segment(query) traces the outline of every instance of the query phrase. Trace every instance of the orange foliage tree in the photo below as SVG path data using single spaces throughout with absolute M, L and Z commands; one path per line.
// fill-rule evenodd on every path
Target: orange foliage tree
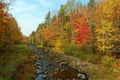
M 1 1 L 1 0 L 0 1 L 0 52 L 5 51 L 6 51 L 11 47 L 9 46 L 15 42 L 20 42 L 21 38 L 21 33 L 19 28 L 18 27 L 16 20 L 15 21 L 15 18 L 13 22 L 13 18 L 8 12 L 8 6 L 4 1 L 4 0 Z M 15 31 L 14 33 L 14 37 L 13 35 L 13 31 Z

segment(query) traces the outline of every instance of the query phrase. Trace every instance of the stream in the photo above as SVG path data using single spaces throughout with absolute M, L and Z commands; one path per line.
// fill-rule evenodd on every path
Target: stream
M 60 56 L 52 55 L 48 53 L 50 52 L 46 49 L 37 49 L 36 47 L 32 46 L 29 47 L 33 50 L 34 50 L 35 53 L 38 58 L 36 62 L 35 61 L 35 66 L 37 75 L 35 80 L 90 80 L 87 75 L 87 74 L 83 72 L 79 72 L 77 69 L 71 68 L 69 65 L 68 67 L 69 62 L 65 61 L 67 60 L 62 58 L 60 60 Z

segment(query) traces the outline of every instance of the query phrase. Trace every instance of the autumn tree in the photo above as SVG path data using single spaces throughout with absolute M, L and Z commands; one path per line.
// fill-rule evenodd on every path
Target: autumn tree
M 118 25 L 120 22 L 119 23 L 120 19 L 119 14 L 120 9 L 119 11 L 120 5 L 119 7 L 120 2 L 117 0 L 113 1 L 115 0 L 105 0 L 107 1 L 103 1 L 100 5 L 98 9 L 99 9 L 99 13 L 100 13 L 97 18 L 101 19 L 98 21 L 100 22 L 96 24 L 97 28 L 96 26 L 97 38 L 96 36 L 97 40 L 96 39 L 97 43 L 97 49 L 104 54 L 104 55 L 109 54 L 114 51 L 119 50 L 120 50 L 118 46 L 120 46 L 119 43 L 120 36 L 119 35 L 119 30 Z M 108 8 L 109 6 L 109 10 Z M 116 12 L 117 10 L 117 14 Z
M 29 43 L 35 45 L 36 42 L 35 41 L 36 37 L 35 39 L 35 31 L 34 31 L 30 34 L 29 39 Z
M 7 51 L 10 47 L 12 44 L 16 43 L 20 43 L 22 33 L 21 35 L 21 33 L 19 27 L 18 29 L 18 25 L 16 21 L 13 17 L 13 16 L 8 13 L 9 8 L 8 10 L 9 7 L 7 3 L 6 4 L 4 0 L 0 0 L 0 35 L 1 33 L 0 40 L 0 51 Z
M 0 1 L 0 36 L 1 34 L 0 39 L 0 51 L 5 51 L 7 49 L 8 45 L 5 44 L 9 44 L 9 38 L 10 40 L 9 35 L 9 31 L 8 24 L 9 20 L 8 7 L 5 3 L 4 1 Z
M 92 42 L 91 43 L 91 47 L 92 53 L 96 53 L 96 48 L 95 44 L 96 40 L 95 27 L 96 29 L 95 22 L 95 14 L 96 4 L 95 0 L 90 0 L 90 1 L 87 5 L 87 10 L 88 11 L 84 12 L 85 17 L 86 15 L 87 22 L 92 32 L 93 38 Z
M 75 39 L 79 46 L 82 46 L 86 44 L 87 43 L 91 42 L 92 37 L 91 32 L 87 23 L 87 21 L 83 13 L 82 13 L 78 11 L 77 10 L 75 16 L 76 14 L 76 18 L 74 18 L 74 13 L 71 14 L 71 24 L 75 27 L 74 31 L 76 35 L 75 34 Z
M 17 44 L 21 43 L 22 38 L 22 34 L 19 27 L 18 28 L 17 20 L 16 22 L 15 18 L 11 18 L 10 33 L 11 41 L 14 43 L 12 44 Z
M 44 24 L 39 24 L 38 28 L 37 28 L 35 36 L 36 44 L 37 46 L 42 47 L 43 47 L 44 43 L 44 39 L 43 35 L 44 37 L 43 32 Z

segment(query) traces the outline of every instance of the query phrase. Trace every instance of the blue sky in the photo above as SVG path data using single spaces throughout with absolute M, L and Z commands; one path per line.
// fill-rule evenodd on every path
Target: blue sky
M 61 4 L 65 4 L 67 0 L 15 0 L 10 7 L 10 12 L 16 19 L 20 28 L 21 28 L 21 32 L 25 35 L 28 36 L 34 29 L 34 32 L 37 28 L 39 24 L 43 22 L 45 17 L 49 10 L 52 14 L 53 14 L 57 12 L 59 9 L 61 5 Z M 83 4 L 88 2 L 90 0 L 80 0 Z

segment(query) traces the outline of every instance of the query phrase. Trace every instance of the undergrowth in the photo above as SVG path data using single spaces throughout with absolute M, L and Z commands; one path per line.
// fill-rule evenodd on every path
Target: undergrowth
M 35 56 L 32 51 L 32 50 L 29 49 L 27 45 L 15 45 L 13 46 L 12 47 L 12 48 L 10 52 L 6 53 L 0 53 L 0 80 L 30 80 L 30 77 L 32 80 L 35 76 L 35 72 L 33 64 L 34 66 Z

